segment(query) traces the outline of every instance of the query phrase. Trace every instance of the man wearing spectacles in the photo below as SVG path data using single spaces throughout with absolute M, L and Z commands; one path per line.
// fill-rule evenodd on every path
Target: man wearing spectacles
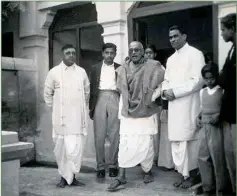
M 121 185 L 126 184 L 125 169 L 133 167 L 140 164 L 144 172 L 144 183 L 149 183 L 154 181 L 151 171 L 153 163 L 154 156 L 153 139 L 152 135 L 157 134 L 157 118 L 158 106 L 152 98 L 154 90 L 161 84 L 164 78 L 164 70 L 159 62 L 154 60 L 145 60 L 143 56 L 144 52 L 143 46 L 140 42 L 134 41 L 129 44 L 129 58 L 118 70 L 117 88 L 120 93 L 119 113 L 120 123 L 120 139 L 118 161 L 120 170 L 118 178 L 112 182 L 107 191 L 115 191 Z
M 55 144 L 54 151 L 58 167 L 58 171 L 61 177 L 60 181 L 56 186 L 63 189 L 66 185 L 83 186 L 85 185 L 75 179 L 75 174 L 80 171 L 88 127 L 88 111 L 87 109 L 89 101 L 89 95 L 90 91 L 89 86 L 89 81 L 85 70 L 75 64 L 76 56 L 76 50 L 72 45 L 68 44 L 62 48 L 62 62 L 49 71 L 45 82 L 44 93 L 44 99 L 47 105 L 52 108 L 52 123 L 53 129 L 52 133 L 54 144 Z

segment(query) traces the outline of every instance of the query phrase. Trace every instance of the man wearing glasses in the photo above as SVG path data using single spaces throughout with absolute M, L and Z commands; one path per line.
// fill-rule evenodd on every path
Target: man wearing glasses
M 133 167 L 140 164 L 144 172 L 144 183 L 148 183 L 153 182 L 153 177 L 151 172 L 154 156 L 153 139 L 152 135 L 157 133 L 157 118 L 158 105 L 154 102 L 152 98 L 154 90 L 161 84 L 164 78 L 164 69 L 162 69 L 161 65 L 158 61 L 150 60 L 143 60 L 144 50 L 140 42 L 135 41 L 130 43 L 129 48 L 129 58 L 118 70 L 117 88 L 121 95 L 120 98 L 119 108 L 120 128 L 120 139 L 118 161 L 120 170 L 118 178 L 112 182 L 107 191 L 115 191 L 121 185 L 126 184 L 125 168 Z
M 68 44 L 62 47 L 62 62 L 49 71 L 45 82 L 44 91 L 44 99 L 47 105 L 52 108 L 52 127 L 53 129 L 52 134 L 55 147 L 54 148 L 54 153 L 58 167 L 58 171 L 61 177 L 61 181 L 56 186 L 63 189 L 66 185 L 77 186 L 84 186 L 83 183 L 76 180 L 75 176 L 80 170 L 82 161 L 88 126 L 88 109 L 87 109 L 89 101 L 90 86 L 88 77 L 84 69 L 75 64 L 76 56 L 76 51 L 74 46 Z

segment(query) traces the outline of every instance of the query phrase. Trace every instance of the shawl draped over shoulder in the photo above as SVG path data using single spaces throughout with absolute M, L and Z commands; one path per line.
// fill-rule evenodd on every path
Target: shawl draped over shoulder
M 146 60 L 148 61 L 143 61 L 137 66 L 136 70 L 131 71 L 130 67 L 132 62 L 130 61 L 126 61 L 116 70 L 118 74 L 117 83 L 117 90 L 121 93 L 122 97 L 123 105 L 121 114 L 126 117 L 141 118 L 149 117 L 158 112 L 158 104 L 152 101 L 152 95 L 155 89 L 159 87 L 159 85 L 163 82 L 164 78 L 164 73 L 165 71 L 159 61 L 151 60 Z

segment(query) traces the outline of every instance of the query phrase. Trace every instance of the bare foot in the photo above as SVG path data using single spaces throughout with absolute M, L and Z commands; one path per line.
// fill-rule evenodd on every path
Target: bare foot
M 84 187 L 86 185 L 84 183 L 80 182 L 77 180 L 75 179 L 77 178 L 74 178 L 72 183 L 71 186 L 79 186 Z
M 56 185 L 56 187 L 61 188 L 66 188 L 64 187 L 68 184 L 67 183 L 65 179 L 61 177 L 61 178 L 60 182 Z
M 148 173 L 145 173 L 143 181 L 145 182 L 143 183 L 147 183 L 145 184 L 150 183 L 154 181 L 154 178 L 150 170 Z

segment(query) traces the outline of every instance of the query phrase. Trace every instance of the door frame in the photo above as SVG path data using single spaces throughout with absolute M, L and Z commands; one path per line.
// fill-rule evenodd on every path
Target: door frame
M 75 30 L 76 32 L 76 45 L 75 43 L 76 51 L 76 61 L 80 64 L 81 53 L 80 46 L 80 30 L 85 27 L 90 27 L 100 25 L 97 21 L 93 21 L 93 22 L 80 23 L 80 24 L 73 25 L 69 25 L 58 28 L 52 29 L 49 30 L 49 67 L 50 69 L 53 68 L 53 34 L 57 32 L 60 32 L 68 30 Z
M 218 61 L 218 4 L 216 4 L 212 1 L 193 1 L 195 2 L 188 1 L 180 2 L 176 1 L 178 2 L 165 2 L 160 4 L 139 8 L 138 9 L 140 2 L 135 3 L 135 4 L 132 9 L 129 13 L 127 17 L 128 33 L 128 43 L 129 43 L 135 39 L 135 34 L 136 24 L 135 20 L 140 18 L 148 16 L 157 15 L 170 12 L 183 10 L 188 9 L 201 7 L 208 6 L 212 5 L 212 26 L 213 36 L 212 40 L 213 46 L 213 61 L 217 63 Z

